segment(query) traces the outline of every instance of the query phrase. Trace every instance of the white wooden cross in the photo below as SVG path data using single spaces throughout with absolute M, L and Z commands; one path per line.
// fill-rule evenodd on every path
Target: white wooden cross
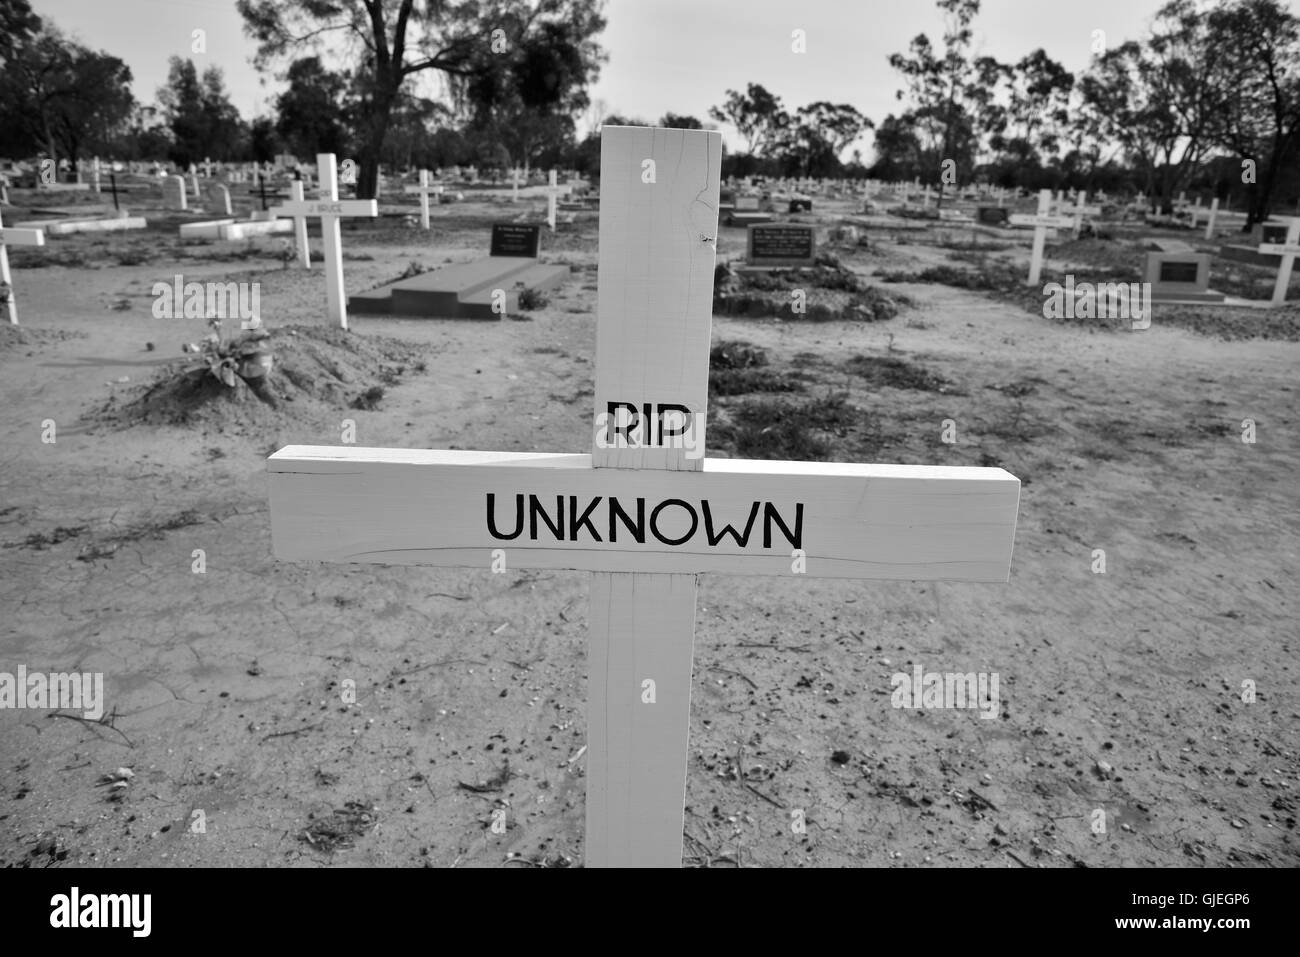
M 1067 208 L 1073 215 L 1072 234 L 1077 239 L 1080 233 L 1084 215 L 1095 216 L 1100 215 L 1101 211 L 1100 207 L 1087 206 L 1087 191 L 1081 191 L 1077 194 L 1075 206 Z
M 328 310 L 328 318 L 338 323 L 340 328 L 347 329 L 346 299 L 341 251 L 340 217 L 378 217 L 377 200 L 339 200 L 336 159 L 335 154 L 317 154 L 320 199 L 312 201 L 293 199 L 270 210 L 276 217 L 320 217 L 322 234 Z
M 591 454 L 288 446 L 268 458 L 274 553 L 279 560 L 425 565 L 592 571 L 588 661 L 586 866 L 681 866 L 697 576 L 701 573 L 860 579 L 1007 582 L 1020 481 L 1000 468 L 757 461 L 703 458 L 722 141 L 719 132 L 607 126 L 602 127 L 594 435 Z M 657 175 L 647 184 L 641 177 L 652 161 Z M 771 826 L 789 828 L 787 812 Z M 630 413 L 608 421 L 610 409 Z
M 46 243 L 43 229 L 23 228 L 5 228 L 1 216 L 0 218 L 0 288 L 1 297 L 0 302 L 7 310 L 10 324 L 18 326 L 18 321 L 15 298 L 12 287 L 12 277 L 6 247 L 10 245 L 27 245 L 42 246 Z
M 305 214 L 294 215 L 294 230 L 299 262 L 306 269 L 311 269 L 311 260 L 307 229 L 307 218 Z M 289 183 L 290 199 L 294 202 L 304 202 L 304 183 L 300 180 L 294 180 Z
M 518 201 L 518 191 L 521 179 L 521 172 L 517 167 L 512 170 L 511 177 L 512 193 L 511 200 L 512 204 Z
M 92 176 L 92 188 L 98 194 L 101 190 L 101 166 L 99 157 L 93 157 L 91 170 Z
M 544 188 L 548 198 L 547 222 L 552 232 L 556 231 L 557 211 L 557 197 L 562 196 L 567 196 L 570 191 L 568 184 L 562 187 L 557 184 L 557 171 L 553 168 L 549 174 L 549 185 Z
M 1215 223 L 1219 207 L 1219 200 L 1216 196 L 1212 200 L 1208 215 L 1207 225 L 1205 235 L 1205 240 L 1210 240 L 1213 238 Z
M 1069 217 L 1048 215 L 1052 200 L 1051 189 L 1042 189 L 1039 194 L 1037 213 L 1034 217 L 1024 217 L 1018 221 L 1025 225 L 1033 225 L 1035 228 L 1027 286 L 1034 286 L 1038 284 L 1042 266 L 1046 232 L 1048 228 L 1069 227 L 1072 221 Z
M 1289 218 L 1290 225 L 1283 243 L 1263 243 L 1258 246 L 1258 253 L 1281 256 L 1276 284 L 1271 302 L 1272 306 L 1281 306 L 1285 301 L 1296 255 L 1300 255 L 1300 217 Z
M 422 168 L 419 172 L 419 185 L 409 185 L 405 187 L 405 193 L 416 193 L 420 194 L 421 216 L 421 223 L 424 230 L 430 230 L 430 195 L 441 195 L 445 189 L 442 184 L 430 185 L 430 175 L 428 170 Z

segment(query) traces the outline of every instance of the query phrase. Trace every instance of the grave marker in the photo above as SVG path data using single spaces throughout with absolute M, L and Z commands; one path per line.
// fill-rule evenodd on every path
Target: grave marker
M 310 249 L 308 239 L 306 214 L 294 215 L 294 231 L 299 263 L 306 269 L 311 269 Z M 290 198 L 292 202 L 304 202 L 304 183 L 300 180 L 296 180 L 290 184 Z
M 812 225 L 784 224 L 752 224 L 747 227 L 747 264 L 751 267 L 766 268 L 811 267 L 815 265 L 816 251 L 815 229 Z
M 567 196 L 569 192 L 569 186 L 559 186 L 557 182 L 557 171 L 552 169 L 549 174 L 549 184 L 545 189 L 548 204 L 547 221 L 552 233 L 556 230 L 557 201 L 559 196 Z
M 217 195 L 217 202 L 218 210 L 227 216 L 233 215 L 231 197 L 229 189 L 223 184 L 214 184 L 208 188 Z
M 323 240 L 323 258 L 325 264 L 328 318 L 338 323 L 340 328 L 347 329 L 346 301 L 341 251 L 341 236 L 339 218 L 344 217 L 378 217 L 377 200 L 339 200 L 338 193 L 336 158 L 334 154 L 317 154 L 321 198 L 312 202 L 294 199 L 270 210 L 277 217 L 320 217 Z
M 499 548 L 511 569 L 579 569 L 593 572 L 589 621 L 586 866 L 681 866 L 697 574 L 702 572 L 871 579 L 1005 582 L 1009 574 L 1020 482 L 1003 469 L 751 461 L 703 458 L 721 142 L 718 132 L 607 126 L 602 128 L 594 442 L 591 455 L 289 446 L 268 458 L 274 552 L 279 560 L 490 567 Z M 663 429 L 680 409 L 699 445 L 672 441 L 613 448 L 601 421 L 611 409 L 633 410 L 626 431 Z M 658 180 L 642 183 L 642 162 L 655 160 Z M 771 826 L 787 828 L 789 817 L 782 811 Z M 764 535 L 750 534 L 761 510 Z
M 1040 190 L 1036 216 L 1021 217 L 1019 221 L 1022 225 L 1034 226 L 1034 236 L 1027 285 L 1034 286 L 1038 284 L 1041 272 L 1046 234 L 1048 228 L 1070 226 L 1072 221 L 1068 218 L 1048 215 L 1051 202 L 1051 189 Z
M 176 175 L 170 175 L 165 177 L 163 181 L 164 203 L 165 208 L 176 211 L 186 211 L 188 207 L 186 186 L 183 177 Z
M 12 276 L 6 246 L 11 245 L 24 245 L 43 246 L 45 242 L 44 232 L 40 229 L 3 227 L 2 215 L 0 217 L 0 286 L 1 302 L 7 311 L 10 325 L 18 325 L 16 302 L 12 287 Z
M 538 258 L 540 251 L 540 224 L 505 223 L 493 225 L 490 244 L 489 255 L 493 257 L 505 257 Z
M 1300 254 L 1300 216 L 1290 219 L 1284 242 L 1260 243 L 1257 251 L 1262 254 L 1282 256 L 1279 263 L 1277 280 L 1271 302 L 1272 306 L 1280 306 L 1284 304 L 1296 256 Z
M 1219 200 L 1216 196 L 1212 201 L 1209 211 L 1207 225 L 1205 235 L 1205 240 L 1211 240 L 1213 237 L 1214 229 L 1219 207 Z
M 1076 204 L 1072 207 L 1067 207 L 1068 211 L 1073 214 L 1072 235 L 1077 239 L 1080 234 L 1084 215 L 1097 216 L 1101 214 L 1101 207 L 1087 206 L 1087 191 L 1080 191 L 1076 197 Z
M 404 192 L 419 194 L 421 209 L 421 225 L 424 230 L 430 230 L 430 194 L 440 196 L 444 190 L 442 183 L 430 185 L 430 175 L 428 170 L 422 168 L 419 172 L 419 184 L 406 186 Z
M 1183 302 L 1221 302 L 1226 298 L 1224 294 L 1209 289 L 1210 254 L 1197 253 L 1191 247 L 1176 241 L 1164 241 L 1159 244 L 1160 251 L 1147 252 L 1144 281 L 1151 285 L 1150 298 L 1152 302 L 1178 303 Z

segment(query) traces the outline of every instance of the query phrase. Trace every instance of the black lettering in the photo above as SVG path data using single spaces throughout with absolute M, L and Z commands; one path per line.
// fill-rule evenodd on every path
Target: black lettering
M 493 538 L 504 540 L 511 540 L 516 538 L 521 534 L 523 527 L 523 494 L 515 495 L 516 505 L 516 527 L 513 533 L 508 535 L 502 534 L 497 530 L 494 518 L 494 503 L 495 495 L 489 492 L 486 496 L 487 520 L 489 531 Z
M 792 538 L 790 530 L 774 507 L 771 502 L 765 502 L 764 507 L 764 548 L 771 548 L 771 522 L 775 521 L 780 527 L 784 535 L 794 548 L 801 548 L 803 503 L 796 503 L 795 531 Z
M 602 499 L 601 495 L 594 498 L 583 512 L 579 516 L 576 496 L 570 496 L 569 539 L 573 541 L 577 541 L 580 528 L 584 526 L 589 530 L 593 539 L 597 542 L 602 541 L 595 527 L 591 522 L 589 517 Z
M 707 538 L 709 546 L 716 546 L 725 534 L 731 534 L 741 548 L 746 547 L 751 531 L 759 510 L 759 502 L 753 502 L 747 523 L 742 536 L 730 524 L 724 525 L 718 533 L 714 535 L 713 521 L 709 504 L 706 499 L 702 504 Z
M 564 519 L 563 496 L 557 495 L 557 512 L 555 524 L 552 522 L 539 501 L 536 495 L 529 495 L 529 504 L 530 538 L 534 541 L 538 540 L 537 518 L 540 513 L 543 521 L 558 541 L 564 541 Z
M 652 532 L 659 541 L 669 545 L 680 545 L 692 537 L 697 529 L 698 525 L 698 517 L 694 509 L 687 503 L 678 499 L 668 499 L 658 504 L 654 509 L 651 515 L 651 524 Z M 668 539 L 661 535 L 657 527 L 657 518 L 660 512 L 670 505 L 678 505 L 688 512 L 691 518 L 691 523 L 689 531 L 679 539 Z
M 635 541 L 641 544 L 645 544 L 645 499 L 638 497 L 637 502 L 637 514 L 635 527 L 631 523 L 629 517 L 619 504 L 616 498 L 610 497 L 609 502 L 610 507 L 609 520 L 609 542 L 616 543 L 616 537 L 615 514 L 621 517 L 624 524 L 632 534 Z

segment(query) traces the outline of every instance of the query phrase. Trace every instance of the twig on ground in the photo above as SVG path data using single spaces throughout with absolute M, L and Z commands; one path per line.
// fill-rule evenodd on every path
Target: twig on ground
M 273 738 L 285 736 L 291 736 L 306 732 L 323 726 L 324 720 L 314 725 L 307 726 L 300 728 L 273 733 L 265 736 L 261 740 L 264 742 Z
M 111 719 L 116 718 L 116 709 L 112 712 L 98 719 L 90 719 L 77 715 L 67 714 L 60 711 L 52 712 L 48 717 L 53 718 L 60 717 L 76 721 L 88 726 L 104 726 L 118 733 L 130 748 L 135 748 L 130 740 L 121 730 L 116 728 Z

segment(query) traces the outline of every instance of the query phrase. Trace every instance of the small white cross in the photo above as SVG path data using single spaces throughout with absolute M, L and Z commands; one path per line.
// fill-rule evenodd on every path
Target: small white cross
M 18 320 L 15 299 L 12 288 L 12 278 L 6 249 L 6 245 L 27 245 L 42 246 L 46 243 L 43 229 L 19 228 L 5 228 L 0 217 L 0 285 L 3 296 L 0 301 L 8 311 L 9 320 L 12 325 L 18 325 Z
M 1261 243 L 1257 251 L 1262 254 L 1281 256 L 1276 284 L 1271 302 L 1272 306 L 1280 306 L 1284 304 L 1296 256 L 1300 254 L 1300 217 L 1289 218 L 1289 227 L 1283 243 Z
M 443 184 L 436 184 L 430 185 L 430 175 L 428 170 L 422 168 L 419 173 L 419 185 L 410 185 L 405 187 L 405 193 L 418 193 L 420 197 L 422 229 L 430 230 L 430 195 L 441 195 L 444 190 Z
M 321 218 L 328 312 L 329 319 L 338 323 L 340 328 L 347 329 L 346 300 L 341 252 L 340 217 L 378 217 L 377 200 L 339 200 L 338 195 L 337 168 L 335 154 L 317 154 L 321 199 L 314 201 L 291 200 L 270 210 L 277 217 L 317 216 Z

